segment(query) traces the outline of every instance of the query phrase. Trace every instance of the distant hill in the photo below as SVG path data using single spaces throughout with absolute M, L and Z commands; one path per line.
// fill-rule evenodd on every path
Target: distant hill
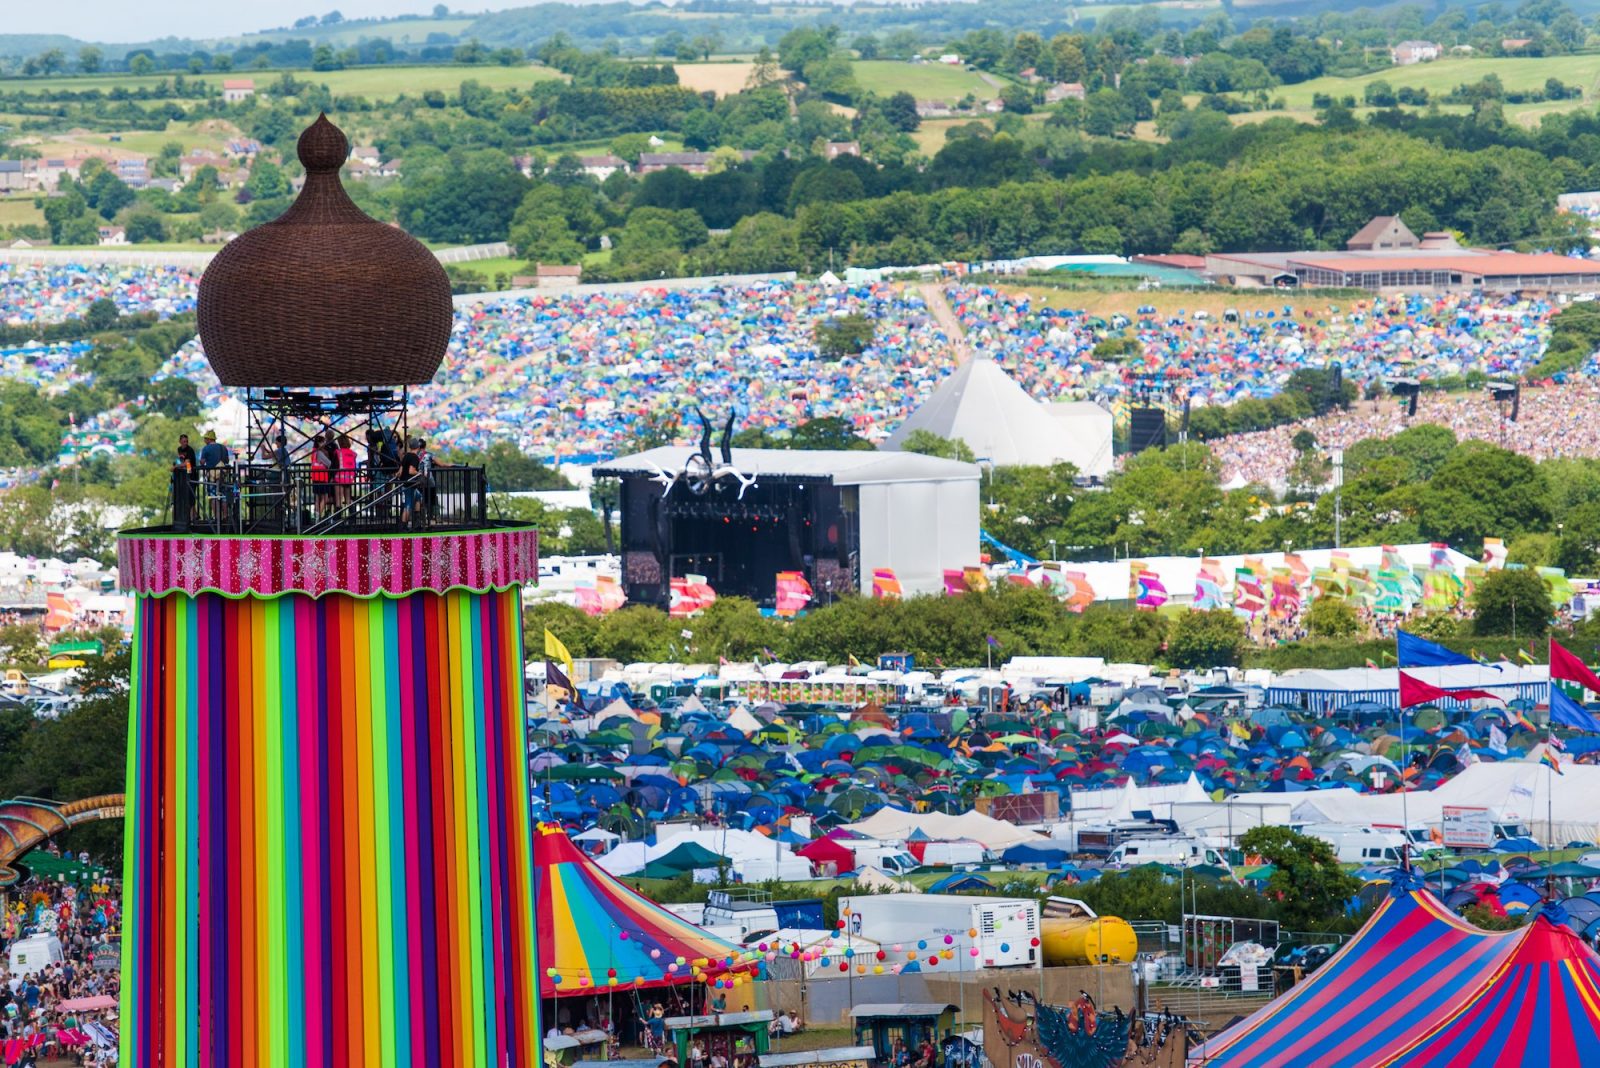
M 0 34 L 0 57 L 9 58 L 24 58 L 56 48 L 71 52 L 83 46 L 86 42 L 65 35 L 49 34 Z

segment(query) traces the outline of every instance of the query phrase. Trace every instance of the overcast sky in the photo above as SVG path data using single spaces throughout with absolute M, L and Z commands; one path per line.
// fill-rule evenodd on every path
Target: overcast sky
M 113 42 L 144 41 L 167 36 L 205 38 L 234 35 L 256 30 L 292 25 L 298 17 L 338 10 L 347 18 L 420 14 L 430 12 L 435 0 L 141 0 L 0 0 L 0 33 L 60 33 L 83 39 Z M 474 11 L 522 6 L 534 0 L 474 0 L 459 7 Z M 443 0 L 454 10 L 459 5 Z

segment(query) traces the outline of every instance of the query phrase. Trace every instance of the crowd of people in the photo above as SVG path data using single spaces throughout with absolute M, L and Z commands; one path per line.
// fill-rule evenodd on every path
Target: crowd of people
M 0 324 L 11 326 L 54 323 L 84 317 L 95 300 L 110 299 L 121 314 L 157 313 L 163 318 L 195 309 L 200 271 L 171 266 L 157 267 L 127 264 L 28 264 L 0 262 Z
M 1600 398 L 1600 385 L 1587 381 L 1523 390 L 1516 422 L 1502 416 L 1501 404 L 1485 391 L 1465 393 L 1424 393 L 1419 396 L 1417 415 L 1408 417 L 1403 406 L 1391 401 L 1376 403 L 1367 401 L 1299 423 L 1285 425 L 1262 431 L 1228 436 L 1209 443 L 1220 462 L 1225 485 L 1261 484 L 1282 490 L 1297 455 L 1290 441 L 1303 429 L 1312 432 L 1319 450 L 1344 449 L 1362 440 L 1392 437 L 1413 425 L 1434 424 L 1450 428 L 1459 439 L 1481 439 L 1541 461 L 1555 458 L 1600 457 L 1600 428 L 1586 415 Z
M 1466 294 L 1378 296 L 1313 308 L 1291 306 L 1242 312 L 1158 312 L 1153 305 L 1142 306 L 1134 314 L 1107 319 L 1033 300 L 1028 294 L 974 286 L 950 286 L 946 292 L 974 351 L 998 361 L 1035 397 L 1088 396 L 1112 402 L 1125 398 L 1137 376 L 1154 375 L 1196 404 L 1223 404 L 1248 397 L 1266 397 L 1278 392 L 1296 369 L 1342 363 L 1346 377 L 1358 382 L 1412 375 L 1435 377 L 1481 372 L 1495 376 L 1521 374 L 1540 359 L 1549 337 L 1548 321 L 1556 306 L 1546 301 Z M 1132 352 L 1114 353 L 1096 347 L 1113 338 L 1133 341 Z
M 109 887 L 86 888 L 32 880 L 10 890 L 11 905 L 0 919 L 0 1061 L 26 1068 L 47 1060 L 98 1068 L 117 1063 L 117 1001 L 121 982 L 115 954 L 119 929 L 119 894 Z M 26 943 L 27 953 L 13 953 L 20 943 Z
M 741 427 L 770 430 L 835 415 L 868 440 L 881 439 L 932 392 L 960 358 L 951 316 L 936 314 L 920 286 L 884 282 L 856 285 L 763 282 L 695 288 L 537 294 L 460 305 L 446 361 L 433 382 L 412 392 L 414 423 L 442 449 L 476 449 L 507 439 L 534 456 L 573 461 L 609 457 L 678 422 L 692 406 L 737 413 Z M 951 282 L 941 290 L 973 353 L 994 358 L 1038 399 L 1091 398 L 1118 410 L 1142 376 L 1155 376 L 1199 406 L 1275 394 L 1295 370 L 1340 361 L 1349 380 L 1364 383 L 1411 375 L 1428 378 L 1479 372 L 1500 376 L 1526 372 L 1545 351 L 1554 303 L 1470 294 L 1388 296 L 1219 312 L 1171 310 L 1172 300 L 1107 318 L 1068 308 L 1070 295 L 1047 302 L 1022 291 Z M 110 297 L 122 311 L 174 314 L 193 308 L 197 274 L 174 267 L 25 267 L 0 264 L 0 296 L 7 298 L 7 323 L 52 322 L 85 314 L 95 299 Z M 1589 433 L 1554 410 L 1560 402 L 1533 398 L 1523 427 L 1508 430 L 1510 448 L 1587 454 Z M 0 353 L 0 372 L 56 391 L 71 384 L 87 342 Z M 1277 480 L 1278 433 L 1227 441 L 1230 471 L 1249 481 Z M 126 446 L 137 423 L 126 406 L 77 420 L 72 448 Z M 196 341 L 177 352 L 160 372 L 194 380 L 209 415 L 226 399 Z M 823 351 L 816 328 L 855 315 L 872 322 L 873 336 L 856 355 Z M 1360 410 L 1329 421 L 1330 441 L 1399 429 L 1398 416 Z M 1456 410 L 1427 401 L 1419 419 L 1449 418 L 1481 428 L 1488 400 L 1484 397 Z M 1579 374 L 1586 381 L 1600 370 L 1592 360 Z

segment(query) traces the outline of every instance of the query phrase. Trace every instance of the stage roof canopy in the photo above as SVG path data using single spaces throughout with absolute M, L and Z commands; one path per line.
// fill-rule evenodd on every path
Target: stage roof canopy
M 766 480 L 823 481 L 839 486 L 902 482 L 943 482 L 981 479 L 981 468 L 973 464 L 910 453 L 869 450 L 793 450 L 733 448 L 731 452 L 733 467 Z M 595 477 L 651 476 L 663 471 L 670 475 L 681 471 L 697 450 L 688 446 L 665 446 L 601 463 L 592 470 Z

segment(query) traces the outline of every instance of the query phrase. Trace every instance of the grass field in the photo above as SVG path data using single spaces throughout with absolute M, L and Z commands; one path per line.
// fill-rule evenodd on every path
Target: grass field
M 727 96 L 741 91 L 746 87 L 755 64 L 750 62 L 715 62 L 711 63 L 674 63 L 681 85 L 697 92 L 713 92 L 719 97 Z
M 864 89 L 886 96 L 904 90 L 920 100 L 956 101 L 969 94 L 980 100 L 989 99 L 998 95 L 998 89 L 986 81 L 976 72 L 970 72 L 961 67 L 933 63 L 915 64 L 899 61 L 883 60 L 859 61 L 853 63 L 855 80 Z
M 32 145 L 41 156 L 51 157 L 77 154 L 91 149 L 100 154 L 114 156 L 155 156 L 168 142 L 179 142 L 188 151 L 204 148 L 220 152 L 228 140 L 239 135 L 238 127 L 223 120 L 209 119 L 198 122 L 170 122 L 164 131 L 134 130 L 117 133 L 120 140 L 112 142 L 112 133 L 80 130 L 74 130 L 19 138 L 17 143 Z
M 1219 322 L 1228 308 L 1252 317 L 1256 311 L 1270 311 L 1281 317 L 1285 306 L 1292 307 L 1297 318 L 1309 311 L 1314 318 L 1325 318 L 1334 306 L 1347 313 L 1355 301 L 1331 296 L 1246 292 L 1236 290 L 1200 291 L 1128 291 L 1064 290 L 1020 284 L 1002 287 L 1010 292 L 1028 294 L 1034 303 L 1063 309 L 1082 310 L 1090 315 L 1108 318 L 1119 313 L 1135 320 L 1140 306 L 1154 306 L 1161 318 L 1182 311 L 1191 318 L 1195 311 L 1204 310 Z
M 0 198 L 0 227 L 24 225 L 44 225 L 45 221 L 42 211 L 34 206 L 33 196 L 29 195 L 21 197 L 10 197 Z
M 335 94 L 358 94 L 377 100 L 393 98 L 403 93 L 414 95 L 430 89 L 453 90 L 469 79 L 494 89 L 527 86 L 535 82 L 563 77 L 558 72 L 539 65 L 497 66 L 430 65 L 366 67 L 337 71 L 291 71 L 297 79 L 327 85 Z M 0 91 L 107 91 L 119 87 L 132 89 L 172 80 L 170 75 L 135 76 L 127 73 L 78 77 L 0 79 Z M 224 78 L 252 77 L 262 91 L 283 72 L 274 70 L 262 72 L 211 73 L 199 79 L 218 86 Z
M 1442 96 L 1458 85 L 1476 82 L 1491 73 L 1497 76 L 1508 91 L 1524 91 L 1542 87 L 1552 77 L 1582 89 L 1586 100 L 1594 100 L 1600 87 L 1600 55 L 1572 55 L 1542 58 L 1472 58 L 1446 59 L 1390 69 L 1354 78 L 1324 77 L 1271 90 L 1272 98 L 1282 97 L 1290 110 L 1311 109 L 1314 94 L 1327 94 L 1337 98 L 1352 94 L 1360 104 L 1366 85 L 1383 80 L 1396 89 L 1407 87 L 1425 89 L 1434 97 Z M 1570 100 L 1530 106 L 1570 110 L 1581 103 Z

